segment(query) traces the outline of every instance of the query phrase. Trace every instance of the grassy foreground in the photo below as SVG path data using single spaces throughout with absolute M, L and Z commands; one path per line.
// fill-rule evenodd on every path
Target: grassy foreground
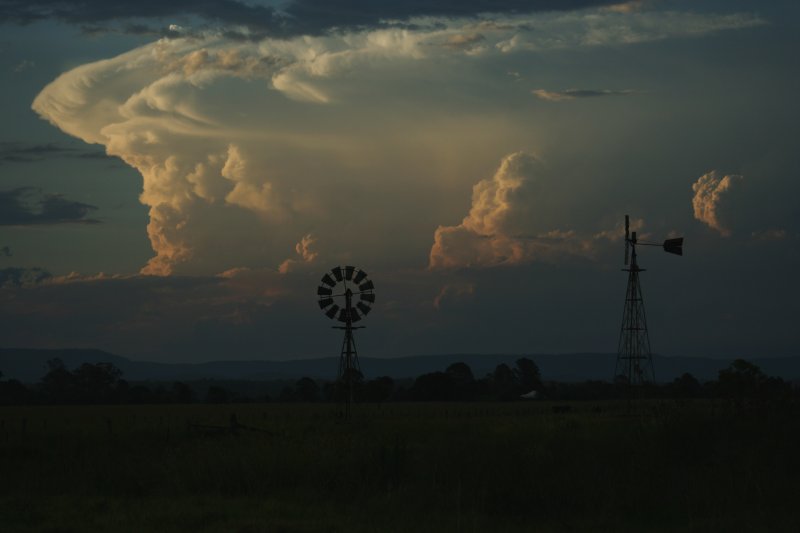
M 800 492 L 800 418 L 795 410 L 733 410 L 728 404 L 659 402 L 646 404 L 633 414 L 622 404 L 573 403 L 570 412 L 554 414 L 549 403 L 520 404 L 397 404 L 357 406 L 349 424 L 336 419 L 336 407 L 328 404 L 12 407 L 0 408 L 0 530 L 14 532 L 201 531 L 205 532 L 556 531 L 800 531 L 797 497 Z M 244 429 L 234 432 L 201 426 L 228 426 L 233 412 Z

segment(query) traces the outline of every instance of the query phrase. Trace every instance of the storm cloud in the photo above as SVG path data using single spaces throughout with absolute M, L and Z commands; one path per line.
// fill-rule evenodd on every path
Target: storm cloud
M 424 29 L 392 28 L 313 37 L 240 41 L 217 33 L 198 38 L 163 39 L 109 59 L 83 65 L 61 75 L 37 95 L 32 109 L 65 132 L 89 143 L 99 144 L 140 172 L 144 180 L 140 201 L 149 207 L 148 237 L 155 254 L 141 272 L 166 276 L 192 266 L 205 274 L 254 263 L 277 267 L 291 257 L 303 236 L 313 234 L 320 259 L 370 253 L 387 233 L 397 236 L 387 261 L 425 256 L 438 209 L 435 170 L 446 165 L 452 175 L 505 154 L 531 129 L 522 114 L 511 120 L 503 108 L 504 97 L 486 99 L 480 84 L 464 82 L 455 101 L 449 83 L 455 73 L 465 80 L 480 80 L 495 61 L 516 52 L 534 53 L 551 48 L 616 45 L 752 26 L 761 22 L 750 15 L 670 14 L 663 23 L 659 13 L 622 14 L 596 11 L 476 19 L 431 19 Z M 546 248 L 573 239 L 553 225 L 530 237 Z M 387 199 L 359 202 L 358 209 L 344 211 L 340 208 L 355 197 Z M 429 8 L 464 13 L 455 4 Z M 385 115 L 389 100 L 403 112 Z M 494 88 L 500 95 L 511 89 L 502 80 Z M 418 216 L 409 219 L 407 206 L 413 201 Z M 256 224 L 258 231 L 238 232 L 245 224 Z M 461 177 L 465 191 L 475 182 Z M 386 115 L 390 128 L 374 119 Z M 480 101 L 482 110 L 466 103 Z
M 692 204 L 695 218 L 726 237 L 731 235 L 730 221 L 726 215 L 725 205 L 732 192 L 743 179 L 741 175 L 720 175 L 715 169 L 697 178 L 699 179 L 691 186 L 694 193 Z
M 517 265 L 538 262 L 559 262 L 570 257 L 592 258 L 596 251 L 596 243 L 601 240 L 618 238 L 622 231 L 602 231 L 588 236 L 571 229 L 564 229 L 554 226 L 554 217 L 550 209 L 555 199 L 553 184 L 558 181 L 538 160 L 529 154 L 518 152 L 505 157 L 492 178 L 482 180 L 473 187 L 472 201 L 469 213 L 457 226 L 439 226 L 435 232 L 429 259 L 430 269 Z

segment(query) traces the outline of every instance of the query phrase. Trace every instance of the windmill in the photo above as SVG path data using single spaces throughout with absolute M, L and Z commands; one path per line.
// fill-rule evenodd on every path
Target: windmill
M 345 326 L 333 326 L 334 329 L 344 330 L 345 334 L 341 350 L 338 372 L 337 387 L 345 386 L 345 418 L 350 418 L 350 407 L 353 400 L 353 387 L 356 376 L 360 371 L 353 331 L 364 327 L 352 325 L 359 321 L 370 312 L 375 301 L 374 284 L 367 276 L 367 272 L 352 266 L 337 266 L 324 275 L 317 290 L 319 308 L 330 318 L 342 322 Z
M 627 268 L 622 269 L 629 273 L 622 321 L 619 339 L 615 373 L 616 379 L 623 379 L 631 387 L 655 381 L 655 377 L 645 312 L 639 278 L 639 273 L 645 271 L 638 266 L 636 246 L 661 246 L 665 252 L 682 256 L 683 237 L 667 239 L 661 243 L 655 243 L 639 241 L 636 232 L 629 232 L 629 216 L 625 214 L 625 264 Z

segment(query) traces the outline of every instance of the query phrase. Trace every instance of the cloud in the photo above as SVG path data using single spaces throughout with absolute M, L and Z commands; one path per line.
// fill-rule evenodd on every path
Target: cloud
M 552 202 L 553 179 L 535 157 L 520 151 L 505 157 L 493 177 L 479 182 L 473 187 L 472 204 L 468 215 L 457 226 L 439 226 L 435 232 L 429 259 L 429 269 L 503 266 L 538 262 L 557 262 L 569 257 L 592 257 L 595 253 L 598 240 L 610 238 L 611 232 L 603 231 L 590 235 L 579 234 L 576 230 L 551 227 L 553 223 L 549 206 Z M 618 237 L 623 234 L 618 230 L 613 233 Z
M 184 358 L 195 360 L 206 358 L 283 358 L 301 354 L 314 340 L 303 341 L 302 331 L 308 329 L 308 317 L 297 318 L 307 310 L 327 328 L 327 319 L 317 312 L 313 290 L 317 284 L 303 275 L 282 275 L 275 271 L 239 268 L 218 276 L 172 277 L 88 275 L 53 276 L 40 269 L 0 269 L 0 332 L 8 344 L 42 348 L 56 348 L 68 346 L 90 346 L 139 357 Z
M 162 19 L 168 17 L 193 15 L 209 21 L 247 26 L 251 25 L 262 28 L 280 28 L 283 17 L 278 15 L 274 7 L 253 5 L 233 0 L 223 0 L 215 2 L 194 2 L 187 0 L 175 0 L 168 2 L 149 0 L 138 1 L 124 0 L 110 4 L 101 0 L 42 0 L 35 2 L 27 2 L 23 0 L 4 0 L 0 22 L 27 24 L 41 20 L 54 19 L 76 24 L 94 23 L 134 19 Z
M 5 191 L 0 191 L 0 226 L 19 226 L 76 223 L 85 224 L 95 224 L 101 221 L 87 217 L 90 212 L 97 209 L 95 206 L 69 200 L 60 194 L 44 193 L 41 189 L 33 187 L 23 187 Z
M 604 9 L 613 12 L 626 14 L 635 12 L 641 10 L 644 4 L 644 0 L 631 0 L 623 2 L 617 3 L 605 7 Z
M 17 287 L 27 287 L 39 284 L 53 277 L 50 273 L 40 268 L 26 268 L 8 267 L 10 268 L 0 269 L 0 288 Z
M 311 249 L 313 244 L 316 242 L 311 234 L 307 234 L 295 245 L 295 250 L 300 259 L 289 258 L 279 266 L 279 272 L 284 274 L 292 270 L 299 264 L 306 263 L 313 263 L 319 254 Z
M 640 24 L 639 40 L 684 36 L 686 27 L 714 31 L 755 23 L 753 16 L 723 17 L 690 13 L 670 16 L 666 29 L 654 13 L 637 13 L 648 22 L 605 11 L 520 14 L 516 12 L 494 18 L 427 18 L 402 27 L 334 32 L 323 35 L 242 40 L 222 31 L 199 31 L 189 36 L 159 40 L 112 58 L 80 66 L 61 75 L 42 90 L 31 105 L 37 114 L 70 135 L 97 145 L 139 171 L 144 182 L 139 200 L 149 208 L 148 236 L 155 255 L 141 271 L 158 275 L 217 272 L 240 264 L 281 266 L 302 236 L 312 233 L 319 242 L 318 254 L 334 261 L 371 254 L 386 232 L 396 232 L 397 225 L 433 218 L 438 209 L 433 175 L 440 168 L 454 175 L 470 165 L 483 164 L 508 151 L 508 143 L 527 126 L 486 95 L 486 86 L 468 81 L 484 78 L 499 56 L 512 52 L 625 43 L 618 33 L 601 34 L 598 29 Z M 389 262 L 401 255 L 424 257 L 430 230 L 419 223 L 413 236 L 398 235 Z M 339 16 L 333 6 L 305 3 L 295 9 L 320 8 L 319 17 Z M 546 248 L 556 241 L 547 227 L 534 236 Z M 446 13 L 472 13 L 475 8 L 453 3 Z M 465 81 L 454 100 L 452 89 L 454 76 Z M 407 205 L 412 200 L 419 215 L 409 222 Z M 122 17 L 133 4 L 125 4 L 113 12 Z M 400 112 L 387 113 L 386 101 L 393 101 Z M 43 4 L 55 14 L 65 4 Z M 358 209 L 342 210 L 358 197 Z M 479 110 L 465 102 L 482 102 Z
M 456 49 L 468 49 L 472 48 L 486 39 L 485 36 L 479 33 L 466 33 L 464 34 L 453 34 L 447 36 L 444 42 L 444 46 Z
M 587 98 L 605 96 L 621 96 L 634 94 L 634 90 L 613 90 L 569 89 L 558 91 L 548 91 L 544 89 L 536 89 L 531 92 L 539 99 L 554 102 L 570 101 L 579 98 Z
M 788 232 L 784 229 L 773 228 L 761 231 L 755 231 L 751 232 L 751 237 L 754 239 L 764 241 L 782 241 L 788 238 L 789 236 Z
M 459 282 L 455 283 L 448 283 L 444 285 L 436 296 L 433 301 L 433 307 L 438 310 L 445 304 L 449 303 L 462 301 L 473 296 L 475 292 L 475 284 L 468 282 Z
M 16 65 L 12 70 L 16 73 L 20 73 L 27 70 L 31 69 L 35 67 L 35 62 L 30 60 L 24 59 Z
M 589 12 L 552 13 L 544 15 L 531 27 L 520 28 L 509 37 L 496 42 L 494 46 L 503 53 L 519 51 L 536 51 L 603 46 L 622 46 L 680 37 L 696 37 L 715 32 L 759 26 L 767 23 L 762 19 L 750 14 L 736 13 L 717 15 L 672 11 L 649 11 L 622 13 L 606 10 L 598 10 Z
M 19 0 L 4 0 L 0 22 L 27 24 L 41 20 L 54 19 L 85 26 L 97 31 L 107 27 L 99 23 L 139 20 L 196 17 L 208 23 L 245 28 L 248 32 L 259 36 L 286 37 L 301 35 L 319 35 L 328 31 L 384 28 L 420 17 L 475 17 L 484 13 L 531 13 L 540 11 L 571 10 L 613 4 L 610 0 L 577 0 L 566 4 L 549 0 L 499 0 L 489 3 L 482 0 L 433 2 L 387 2 L 376 0 L 355 4 L 348 0 L 291 0 L 279 8 L 234 0 L 223 0 L 215 2 L 196 2 L 188 0 L 174 0 L 169 2 L 120 0 L 111 4 L 101 0 L 41 0 L 34 2 Z M 141 28 L 145 25 L 135 24 Z
M 60 158 L 79 159 L 86 160 L 95 159 L 108 161 L 112 160 L 104 152 L 96 150 L 84 148 L 76 148 L 66 147 L 57 143 L 48 143 L 44 144 L 15 142 L 0 142 L 0 164 L 5 163 L 27 163 L 43 161 L 52 158 Z
M 692 203 L 695 219 L 699 220 L 726 237 L 731 235 L 731 230 L 725 215 L 724 205 L 732 189 L 736 188 L 744 178 L 739 175 L 728 175 L 720 176 L 715 169 L 698 178 L 692 186 L 694 193 Z

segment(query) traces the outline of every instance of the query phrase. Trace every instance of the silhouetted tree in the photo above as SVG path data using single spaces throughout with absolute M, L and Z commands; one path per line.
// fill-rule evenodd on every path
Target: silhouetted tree
M 391 398 L 394 391 L 394 380 L 387 376 L 382 376 L 366 382 L 363 384 L 362 391 L 362 397 L 363 401 L 380 403 L 388 400 Z
M 222 387 L 213 385 L 208 388 L 205 400 L 206 403 L 217 404 L 229 403 L 231 400 L 231 395 L 229 391 Z
M 520 392 L 523 394 L 535 390 L 539 391 L 542 387 L 540 371 L 535 362 L 527 358 L 521 358 L 516 361 L 516 366 L 513 372 Z
M 445 372 L 451 379 L 453 388 L 451 399 L 458 400 L 465 400 L 474 399 L 477 391 L 474 376 L 470 367 L 466 364 L 462 362 L 457 362 L 448 366 Z
M 317 402 L 320 398 L 320 391 L 319 387 L 315 381 L 308 377 L 304 377 L 296 382 L 294 389 L 294 400 L 302 402 Z
M 58 358 L 47 361 L 48 371 L 43 377 L 41 381 L 41 391 L 44 401 L 55 403 L 70 403 L 75 401 L 76 393 L 76 388 L 73 374 L 67 370 L 62 360 Z
M 474 382 L 474 376 L 470 367 L 466 364 L 462 362 L 457 362 L 448 366 L 445 372 L 448 374 L 457 385 L 468 385 Z
M 139 384 L 140 385 L 135 385 L 129 388 L 127 392 L 128 401 L 132 403 L 139 404 L 155 403 L 153 392 L 147 386 Z
M 501 364 L 496 367 L 494 372 L 491 376 L 490 383 L 490 389 L 493 395 L 498 399 L 505 401 L 515 399 L 519 394 L 517 385 L 514 373 L 508 365 Z
M 77 398 L 79 402 L 86 403 L 113 403 L 117 396 L 116 391 L 122 372 L 111 363 L 101 362 L 92 364 L 90 363 L 84 363 L 73 372 L 73 381 L 77 391 Z
M 792 385 L 777 377 L 768 377 L 761 385 L 758 394 L 759 400 L 766 401 L 775 406 L 782 406 L 791 400 L 792 392 Z
M 33 392 L 19 381 L 15 379 L 0 382 L 0 404 L 5 405 L 22 405 L 31 403 L 35 400 Z
M 743 359 L 737 359 L 726 369 L 720 370 L 717 385 L 717 390 L 720 396 L 734 400 L 737 406 L 741 406 L 744 400 L 755 398 L 761 387 L 766 382 L 767 378 L 758 366 L 750 362 Z
M 441 372 L 434 372 L 421 375 L 417 377 L 413 385 L 411 392 L 413 399 L 420 401 L 446 401 L 454 399 L 455 384 L 452 378 L 449 374 Z
M 684 373 L 673 381 L 670 387 L 673 396 L 680 398 L 695 398 L 700 396 L 702 391 L 702 385 L 691 373 Z
M 172 384 L 171 395 L 174 402 L 184 404 L 193 403 L 195 399 L 195 392 L 190 386 L 182 382 L 177 381 Z

